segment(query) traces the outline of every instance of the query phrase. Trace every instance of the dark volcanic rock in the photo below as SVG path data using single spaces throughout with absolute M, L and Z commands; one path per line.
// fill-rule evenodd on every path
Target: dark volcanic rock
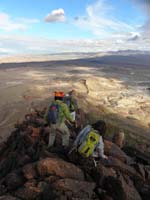
M 56 190 L 61 191 L 67 196 L 71 199 L 72 197 L 76 198 L 87 199 L 91 199 L 91 197 L 93 193 L 94 187 L 95 189 L 96 184 L 92 182 L 80 181 L 75 180 L 71 179 L 62 179 L 58 180 L 55 184 L 54 182 L 53 186 Z
M 104 188 L 108 193 L 108 194 L 112 196 L 114 200 L 141 200 L 141 198 L 139 194 L 135 188 L 131 180 L 126 176 L 124 179 L 121 175 L 117 178 L 111 177 L 107 177 L 107 179 L 105 179 Z
M 29 200 L 36 199 L 40 196 L 41 192 L 38 188 L 34 187 L 23 187 L 19 188 L 19 189 L 15 191 L 15 196 L 16 196 L 21 199 L 25 200 Z
M 0 200 L 20 200 L 18 198 L 8 195 L 4 196 L 0 196 Z
M 133 161 L 129 163 L 130 159 L 120 148 L 111 142 L 105 140 L 105 151 L 107 155 L 109 155 L 108 159 L 99 159 L 97 165 L 94 165 L 93 158 L 84 158 L 75 151 L 68 154 L 69 149 L 64 148 L 60 146 L 61 138 L 59 134 L 53 147 L 49 149 L 47 149 L 49 130 L 47 132 L 45 126 L 45 121 L 43 120 L 44 112 L 36 111 L 26 116 L 24 122 L 16 124 L 16 128 L 6 142 L 0 145 L 0 200 L 50 200 L 99 200 L 97 199 L 106 200 L 142 200 L 149 200 L 150 192 L 150 168 L 147 161 L 145 166 Z M 74 141 L 78 129 L 72 126 L 70 129 L 71 134 L 70 143 Z M 83 123 L 81 123 L 79 128 L 80 129 Z M 81 119 L 77 122 L 82 122 Z
M 65 178 L 70 178 L 78 180 L 84 180 L 84 175 L 81 169 L 76 166 L 73 164 L 66 162 L 61 159 L 51 158 L 47 158 L 42 160 L 37 163 L 37 167 L 39 175 L 42 176 L 54 175 L 59 176 Z
M 36 169 L 35 168 L 35 164 L 28 164 L 24 166 L 22 170 L 25 178 L 28 179 L 33 179 L 37 177 Z
M 123 162 L 127 163 L 131 160 L 130 159 L 117 145 L 107 140 L 104 140 L 104 150 L 106 154 L 107 155 L 117 158 Z
M 97 179 L 100 186 L 102 186 L 106 177 L 115 177 L 116 179 L 117 176 L 116 171 L 112 168 L 106 167 L 100 163 L 97 165 L 97 169 L 96 178 Z
M 108 160 L 102 160 L 101 162 L 104 166 L 109 167 L 111 167 L 117 171 L 119 171 L 123 174 L 127 175 L 135 179 L 142 179 L 142 177 L 139 173 L 138 174 L 134 168 L 126 164 L 115 158 L 111 157 L 110 156 Z
M 146 166 L 144 167 L 145 173 L 145 177 L 146 181 L 150 186 L 150 166 Z
M 15 172 L 10 172 L 12 173 L 9 173 L 6 177 L 4 182 L 6 187 L 7 187 L 8 191 L 14 190 L 23 185 L 25 181 L 23 177 L 19 174 Z

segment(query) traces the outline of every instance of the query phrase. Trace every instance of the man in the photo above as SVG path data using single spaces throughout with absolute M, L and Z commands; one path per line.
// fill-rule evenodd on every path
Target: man
M 53 146 L 55 141 L 56 135 L 57 130 L 61 132 L 62 136 L 62 144 L 65 148 L 66 147 L 69 145 L 69 137 L 70 135 L 69 130 L 65 123 L 65 120 L 67 120 L 71 122 L 75 122 L 74 121 L 72 118 L 68 108 L 66 104 L 63 103 L 64 92 L 55 92 L 55 95 L 54 100 L 48 107 L 47 111 L 45 115 L 45 119 L 48 124 L 49 124 L 50 128 L 49 140 L 48 147 L 49 147 Z M 56 110 L 58 111 L 55 111 Z
M 90 157 L 90 156 L 94 158 L 103 158 L 107 159 L 107 157 L 108 156 L 104 155 L 104 147 L 103 138 L 106 131 L 106 125 L 104 121 L 100 120 L 93 124 L 92 126 L 88 125 L 83 129 L 82 130 L 78 135 L 73 145 L 73 147 L 71 151 L 70 152 L 75 149 L 77 150 L 77 152 L 85 157 Z
M 73 90 L 71 91 L 65 95 L 63 102 L 64 100 L 64 102 L 68 107 L 72 117 L 75 122 L 76 115 L 76 112 L 78 108 L 77 101 L 74 97 L 75 95 L 75 90 Z

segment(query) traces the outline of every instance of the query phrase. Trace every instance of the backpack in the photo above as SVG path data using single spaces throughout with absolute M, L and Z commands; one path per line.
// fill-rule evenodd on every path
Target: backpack
M 58 122 L 59 116 L 59 109 L 60 109 L 58 104 L 54 103 L 52 103 L 49 109 L 48 113 L 48 117 L 46 118 L 48 118 L 48 122 L 54 124 L 56 124 Z
M 99 142 L 100 136 L 94 129 L 91 129 L 89 133 L 87 134 L 85 138 L 82 142 L 78 147 L 77 149 L 78 153 L 84 156 L 84 157 L 88 157 L 91 156 L 94 151 L 94 150 L 96 146 Z
M 68 106 L 69 110 L 69 111 L 73 112 L 75 109 L 74 104 L 73 106 L 72 100 L 70 96 L 66 96 L 65 98 L 64 96 L 63 102 Z

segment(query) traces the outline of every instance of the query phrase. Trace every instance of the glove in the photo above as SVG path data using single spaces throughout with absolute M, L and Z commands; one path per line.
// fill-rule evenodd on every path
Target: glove
M 104 155 L 103 158 L 104 159 L 108 159 L 108 156 Z

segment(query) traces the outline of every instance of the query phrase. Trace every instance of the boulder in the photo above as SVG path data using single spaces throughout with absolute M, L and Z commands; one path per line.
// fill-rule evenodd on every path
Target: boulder
M 0 196 L 0 200 L 20 200 L 18 198 L 8 195 L 3 195 L 5 196 Z
M 20 155 L 19 159 L 18 160 L 18 166 L 22 167 L 23 166 L 27 164 L 28 163 L 32 162 L 32 159 L 26 154 L 24 155 Z
M 63 159 L 49 158 L 48 158 L 40 160 L 37 164 L 37 169 L 40 176 L 45 176 L 54 175 L 64 178 L 70 178 L 78 180 L 84 180 L 84 175 L 82 170 L 73 164 L 70 163 L 62 160 Z
M 4 183 L 8 190 L 9 191 L 14 190 L 23 185 L 24 183 L 24 178 L 19 174 L 15 172 L 12 172 L 8 174 L 4 180 Z
M 116 178 L 114 177 L 107 177 L 103 186 L 104 188 L 104 189 L 109 193 L 107 194 L 112 196 L 114 200 L 141 200 L 141 198 L 139 194 L 135 188 L 132 181 L 126 176 L 127 177 L 123 177 L 121 174 L 120 176 Z
M 15 196 L 17 196 L 19 198 L 23 200 L 27 200 L 36 199 L 40 196 L 41 192 L 37 187 L 20 187 L 19 189 L 15 191 Z
M 31 179 L 27 181 L 24 185 L 26 188 L 36 187 L 37 183 L 38 184 L 36 179 Z
M 53 186 L 55 190 L 62 191 L 67 197 L 68 195 L 68 198 L 72 199 L 73 197 L 76 198 L 91 199 L 91 197 L 96 186 L 96 184 L 92 182 L 81 181 L 70 179 L 66 178 L 68 179 L 61 179 L 54 183 Z
M 150 194 L 150 185 L 144 182 L 140 181 L 136 181 L 135 184 L 135 186 L 137 190 L 141 196 L 143 200 L 149 200 Z
M 47 177 L 44 179 L 47 183 L 52 184 L 60 179 L 58 176 L 50 176 L 48 177 Z
M 44 191 L 47 186 L 47 183 L 43 181 L 44 182 L 38 182 L 37 180 L 33 179 L 28 181 L 24 184 L 24 186 L 15 191 L 15 196 L 16 196 L 21 199 L 26 200 L 36 199 L 40 199 L 40 197 Z
M 37 176 L 36 169 L 35 168 L 35 164 L 29 164 L 25 165 L 22 169 L 23 173 L 25 178 L 29 180 L 32 179 L 36 178 Z
M 109 159 L 107 160 L 103 160 L 99 161 L 102 162 L 100 163 L 107 167 L 110 167 L 114 169 L 118 172 L 119 171 L 123 174 L 127 175 L 133 178 L 134 179 L 142 179 L 142 176 L 137 172 L 136 171 L 134 168 L 128 165 L 113 157 L 109 157 Z
M 4 153 L 7 148 L 7 145 L 3 142 L 4 143 L 0 143 L 0 157 L 1 159 L 1 155 L 2 157 Z
M 134 184 L 136 188 L 140 194 L 143 200 L 149 200 L 150 194 L 150 180 L 149 180 L 147 175 L 149 174 L 147 173 L 146 168 L 149 166 L 145 166 L 139 165 L 137 169 L 138 169 L 141 174 L 142 172 L 143 178 L 144 176 L 143 180 L 136 180 L 134 183 Z
M 116 178 L 117 176 L 116 171 L 112 168 L 110 168 L 103 166 L 100 162 L 97 166 L 97 170 L 96 177 L 97 175 L 96 179 L 98 179 L 98 182 L 100 186 L 102 186 L 105 179 L 105 178 L 109 176 L 114 177 Z
M 150 166 L 146 166 L 144 167 L 145 171 L 145 177 L 146 181 L 150 186 Z
M 143 180 L 147 179 L 146 178 L 145 170 L 144 165 L 136 163 L 133 165 L 133 166 L 138 173 L 142 176 Z
M 0 196 L 6 194 L 7 192 L 7 188 L 5 186 L 5 184 L 4 186 L 1 182 L 0 185 Z
M 131 160 L 118 146 L 110 141 L 106 140 L 104 140 L 104 151 L 106 155 L 111 156 L 117 158 L 123 162 L 127 163 Z

